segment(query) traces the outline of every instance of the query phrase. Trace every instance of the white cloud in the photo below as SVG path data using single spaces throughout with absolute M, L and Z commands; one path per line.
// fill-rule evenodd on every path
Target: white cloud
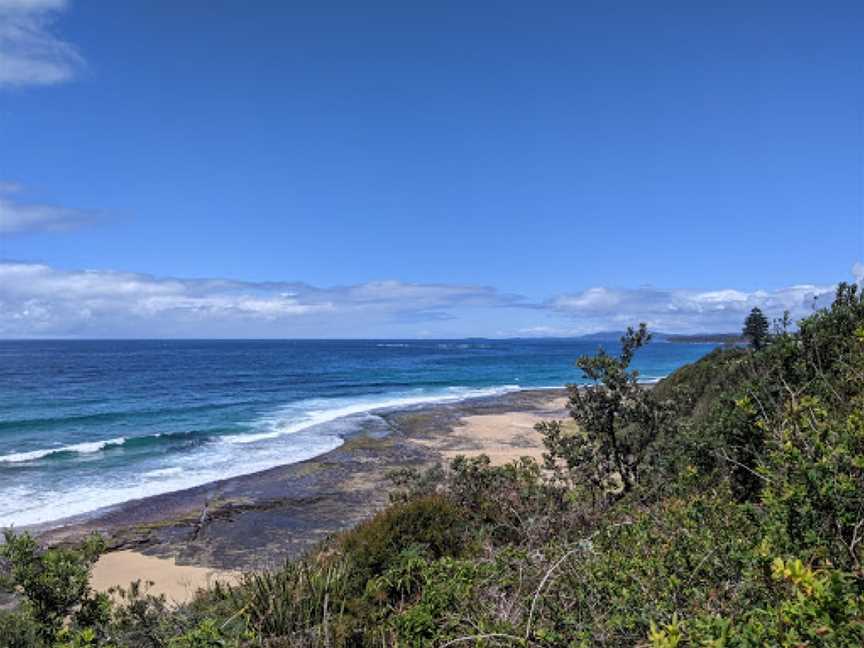
M 860 262 L 856 262 L 853 266 L 852 273 L 855 278 L 856 283 L 860 285 L 864 286 L 864 263 Z
M 426 284 L 386 281 L 322 288 L 299 282 L 248 282 L 215 278 L 186 279 L 107 270 L 61 270 L 44 264 L 0 262 L 0 337 L 412 337 L 421 329 L 424 336 L 569 336 L 592 332 L 619 330 L 644 320 L 656 331 L 672 333 L 738 331 L 749 310 L 758 305 L 770 317 L 778 317 L 788 309 L 796 319 L 808 315 L 814 307 L 827 305 L 833 297 L 835 286 L 799 285 L 773 290 L 744 291 L 733 289 L 694 291 L 643 287 L 631 289 L 596 287 L 572 294 L 560 295 L 540 304 L 489 287 L 457 284 Z
M 46 204 L 30 203 L 9 196 L 21 191 L 21 186 L 10 182 L 0 182 L 0 235 L 18 234 L 39 231 L 61 231 L 75 228 L 93 220 L 95 216 L 93 212 Z
M 824 306 L 834 293 L 835 286 L 797 285 L 770 291 L 760 290 L 749 292 L 732 289 L 706 291 L 668 290 L 646 287 L 631 289 L 591 288 L 578 293 L 558 296 L 546 304 L 553 311 L 574 319 L 582 331 L 616 330 L 645 320 L 652 329 L 667 332 L 729 332 L 738 330 L 746 314 L 754 307 L 759 307 L 770 317 L 780 317 L 787 309 L 795 319 L 805 316 L 816 306 Z
M 615 308 L 621 299 L 621 295 L 615 292 L 602 287 L 596 287 L 587 289 L 579 293 L 568 295 L 563 295 L 557 298 L 553 305 L 557 308 L 564 309 L 576 312 L 607 312 Z
M 431 284 L 415 284 L 389 281 L 323 289 L 302 283 L 274 282 L 255 283 L 217 279 L 160 278 L 142 274 L 100 270 L 62 271 L 43 264 L 0 262 L 0 337 L 69 336 L 233 336 L 356 336 L 364 334 L 362 326 L 437 321 L 453 317 L 440 309 L 462 306 L 496 306 L 512 304 L 519 298 L 501 294 L 489 287 Z
M 54 84 L 72 79 L 83 64 L 83 59 L 72 45 L 59 38 L 52 30 L 52 24 L 57 12 L 66 8 L 66 0 L 0 0 L 0 86 L 18 86 Z

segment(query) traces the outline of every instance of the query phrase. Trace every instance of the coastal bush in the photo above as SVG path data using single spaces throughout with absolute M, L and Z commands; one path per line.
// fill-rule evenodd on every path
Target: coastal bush
M 164 595 L 154 595 L 147 592 L 153 583 L 138 581 L 131 582 L 127 588 L 118 587 L 109 590 L 114 604 L 111 611 L 111 618 L 106 631 L 111 642 L 119 646 L 131 648 L 164 648 L 171 638 L 186 631 L 196 624 L 195 616 L 185 614 L 183 608 L 171 608 Z
M 271 637 L 318 634 L 322 640 L 327 639 L 334 633 L 338 639 L 344 625 L 345 607 L 348 596 L 349 572 L 346 564 L 342 561 L 334 561 L 324 564 L 307 561 L 289 562 L 279 571 L 247 575 L 239 587 L 231 589 L 230 594 L 237 609 L 242 611 L 246 625 L 254 636 Z
M 765 541 L 772 551 L 784 554 L 811 556 L 815 559 L 852 570 L 860 570 L 864 554 L 864 431 L 864 399 L 856 399 L 852 412 L 843 417 L 834 416 L 819 398 L 803 395 L 786 405 L 785 414 L 777 427 L 771 430 L 766 457 L 759 469 L 767 481 L 762 494 L 762 503 L 765 513 Z
M 32 648 L 42 645 L 39 625 L 31 615 L 22 612 L 0 611 L 0 647 L 5 648 Z
M 742 576 L 759 566 L 753 562 L 754 524 L 745 512 L 734 505 L 728 492 L 710 491 L 682 499 L 670 498 L 657 505 L 644 509 L 624 507 L 579 543 L 562 547 L 548 558 L 546 586 L 538 591 L 533 617 L 524 622 L 533 635 L 555 637 L 554 645 L 576 639 L 595 645 L 635 645 L 642 641 L 650 629 L 652 621 L 670 622 L 676 614 L 719 613 L 741 607 L 751 600 L 759 582 L 750 583 Z
M 465 602 L 473 600 L 477 589 L 489 574 L 489 565 L 472 560 L 462 560 L 446 557 L 433 562 L 417 562 L 413 567 L 416 573 L 412 594 L 413 598 L 402 599 L 393 611 L 392 627 L 398 644 L 413 646 L 438 645 L 471 627 L 465 620 L 471 616 L 470 611 L 465 609 Z
M 464 511 L 443 496 L 429 495 L 391 506 L 343 535 L 338 542 L 339 548 L 351 566 L 352 578 L 357 584 L 356 589 L 362 592 L 367 581 L 383 574 L 398 560 L 402 551 L 410 547 L 421 548 L 424 554 L 433 560 L 445 556 L 459 556 L 465 545 L 466 517 Z
M 99 626 L 105 621 L 109 607 L 106 595 L 94 593 L 90 587 L 90 568 L 104 549 L 104 541 L 97 535 L 92 535 L 78 548 L 57 547 L 44 549 L 27 533 L 17 534 L 8 529 L 4 534 L 5 543 L 0 546 L 0 584 L 24 597 L 20 617 L 32 619 L 40 640 L 45 643 L 51 642 L 67 620 L 82 627 Z
M 648 636 L 650 645 L 656 648 L 667 648 L 673 646 L 712 646 L 730 648 L 763 646 L 852 648 L 864 645 L 864 599 L 853 575 L 832 569 L 814 569 L 797 560 L 784 561 L 778 558 L 772 563 L 771 574 L 773 600 L 769 603 L 737 610 L 738 614 L 734 619 L 711 614 L 682 621 L 675 616 L 667 624 L 651 624 Z
M 446 493 L 469 518 L 478 540 L 490 542 L 497 546 L 516 544 L 523 546 L 540 546 L 552 537 L 578 531 L 581 521 L 574 517 L 575 509 L 566 489 L 561 484 L 543 477 L 541 467 L 533 458 L 525 457 L 501 466 L 491 466 L 488 456 L 471 457 L 457 457 L 451 461 L 446 478 L 442 483 L 446 486 Z
M 104 648 L 113 648 L 112 645 L 98 640 L 98 633 L 92 628 L 87 627 L 77 630 L 72 630 L 68 628 L 63 628 L 57 633 L 53 648 L 99 648 L 100 645 Z
M 698 360 L 680 368 L 654 386 L 655 396 L 661 400 L 675 400 L 677 417 L 697 425 L 704 425 L 713 416 L 713 411 L 731 389 L 740 385 L 745 376 L 745 361 L 750 355 L 746 349 L 738 347 L 718 347 Z
M 373 636 L 380 646 L 380 637 L 393 631 L 389 618 L 416 598 L 420 585 L 426 581 L 420 573 L 430 561 L 461 554 L 465 547 L 466 519 L 463 513 L 450 499 L 433 495 L 413 498 L 393 505 L 365 522 L 324 544 L 318 551 L 303 559 L 290 562 L 277 571 L 247 575 L 239 585 L 217 593 L 211 591 L 200 597 L 211 611 L 219 607 L 219 616 L 227 617 L 235 636 L 246 634 L 270 645 L 336 646 L 361 645 Z
M 756 501 L 768 480 L 758 467 L 765 464 L 771 436 L 783 427 L 787 408 L 804 396 L 818 398 L 831 410 L 830 417 L 839 420 L 864 390 L 860 370 L 861 339 L 864 322 L 864 303 L 856 285 L 839 284 L 833 304 L 800 322 L 798 332 L 779 331 L 764 348 L 750 352 L 744 360 L 744 376 L 728 390 L 711 417 L 701 428 L 704 436 L 716 440 L 715 451 L 732 482 L 737 498 L 743 501 Z
M 226 638 L 218 624 L 214 619 L 205 619 L 192 629 L 177 636 L 169 640 L 167 646 L 169 648 L 233 648 L 239 644 L 235 641 L 232 641 Z
M 581 356 L 576 363 L 590 382 L 589 386 L 570 386 L 569 391 L 568 411 L 579 427 L 570 432 L 558 421 L 541 423 L 536 428 L 544 435 L 545 455 L 545 468 L 556 475 L 563 483 L 584 488 L 590 493 L 595 504 L 608 504 L 634 491 L 639 484 L 641 467 L 650 447 L 660 434 L 667 434 L 675 422 L 673 402 L 658 400 L 655 393 L 640 386 L 638 371 L 628 369 L 635 353 L 652 339 L 644 323 L 636 330 L 629 328 L 621 340 L 621 350 L 616 358 L 602 349 L 595 356 Z

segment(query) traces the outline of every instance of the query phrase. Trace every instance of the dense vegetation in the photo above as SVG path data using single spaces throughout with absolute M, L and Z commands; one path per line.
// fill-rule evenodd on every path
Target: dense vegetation
M 395 474 L 392 506 L 277 572 L 249 575 L 240 586 L 203 591 L 193 603 L 174 610 L 136 584 L 114 603 L 88 589 L 86 572 L 100 546 L 97 539 L 78 550 L 41 550 L 26 536 L 9 536 L 2 552 L 6 577 L 23 599 L 19 610 L 0 616 L 0 642 L 4 646 L 187 648 L 257 646 L 639 646 L 862 646 L 864 640 L 864 301 L 854 286 L 840 285 L 833 305 L 800 322 L 795 332 L 782 322 L 769 337 L 759 325 L 759 348 L 719 349 L 649 390 L 639 387 L 629 360 L 650 337 L 644 327 L 626 333 L 619 357 L 603 353 L 578 360 L 593 386 L 569 391 L 572 421 L 542 423 L 548 453 L 544 466 L 528 460 L 493 468 L 485 458 L 455 460 L 448 468 Z

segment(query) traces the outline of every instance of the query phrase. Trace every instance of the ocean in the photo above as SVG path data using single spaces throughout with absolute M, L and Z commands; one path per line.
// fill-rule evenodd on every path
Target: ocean
M 524 388 L 553 387 L 583 381 L 574 361 L 579 355 L 596 351 L 600 343 L 559 339 L 521 340 L 215 341 L 0 341 L 0 527 L 49 522 L 133 499 L 173 491 L 310 458 L 340 446 L 343 438 L 382 408 L 404 408 L 491 395 Z M 712 350 L 715 345 L 656 342 L 637 353 L 634 365 L 646 381 L 656 380 Z

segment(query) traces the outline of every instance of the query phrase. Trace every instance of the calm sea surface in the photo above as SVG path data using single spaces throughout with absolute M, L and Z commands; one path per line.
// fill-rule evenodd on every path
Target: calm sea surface
M 342 436 L 381 408 L 413 407 L 426 403 L 458 400 L 529 387 L 546 387 L 582 382 L 574 361 L 581 354 L 594 352 L 600 343 L 568 340 L 373 341 L 0 341 L 0 527 L 49 521 L 135 498 L 167 492 L 313 457 L 339 446 Z M 658 343 L 641 350 L 634 363 L 646 380 L 655 380 L 711 351 L 713 345 Z

